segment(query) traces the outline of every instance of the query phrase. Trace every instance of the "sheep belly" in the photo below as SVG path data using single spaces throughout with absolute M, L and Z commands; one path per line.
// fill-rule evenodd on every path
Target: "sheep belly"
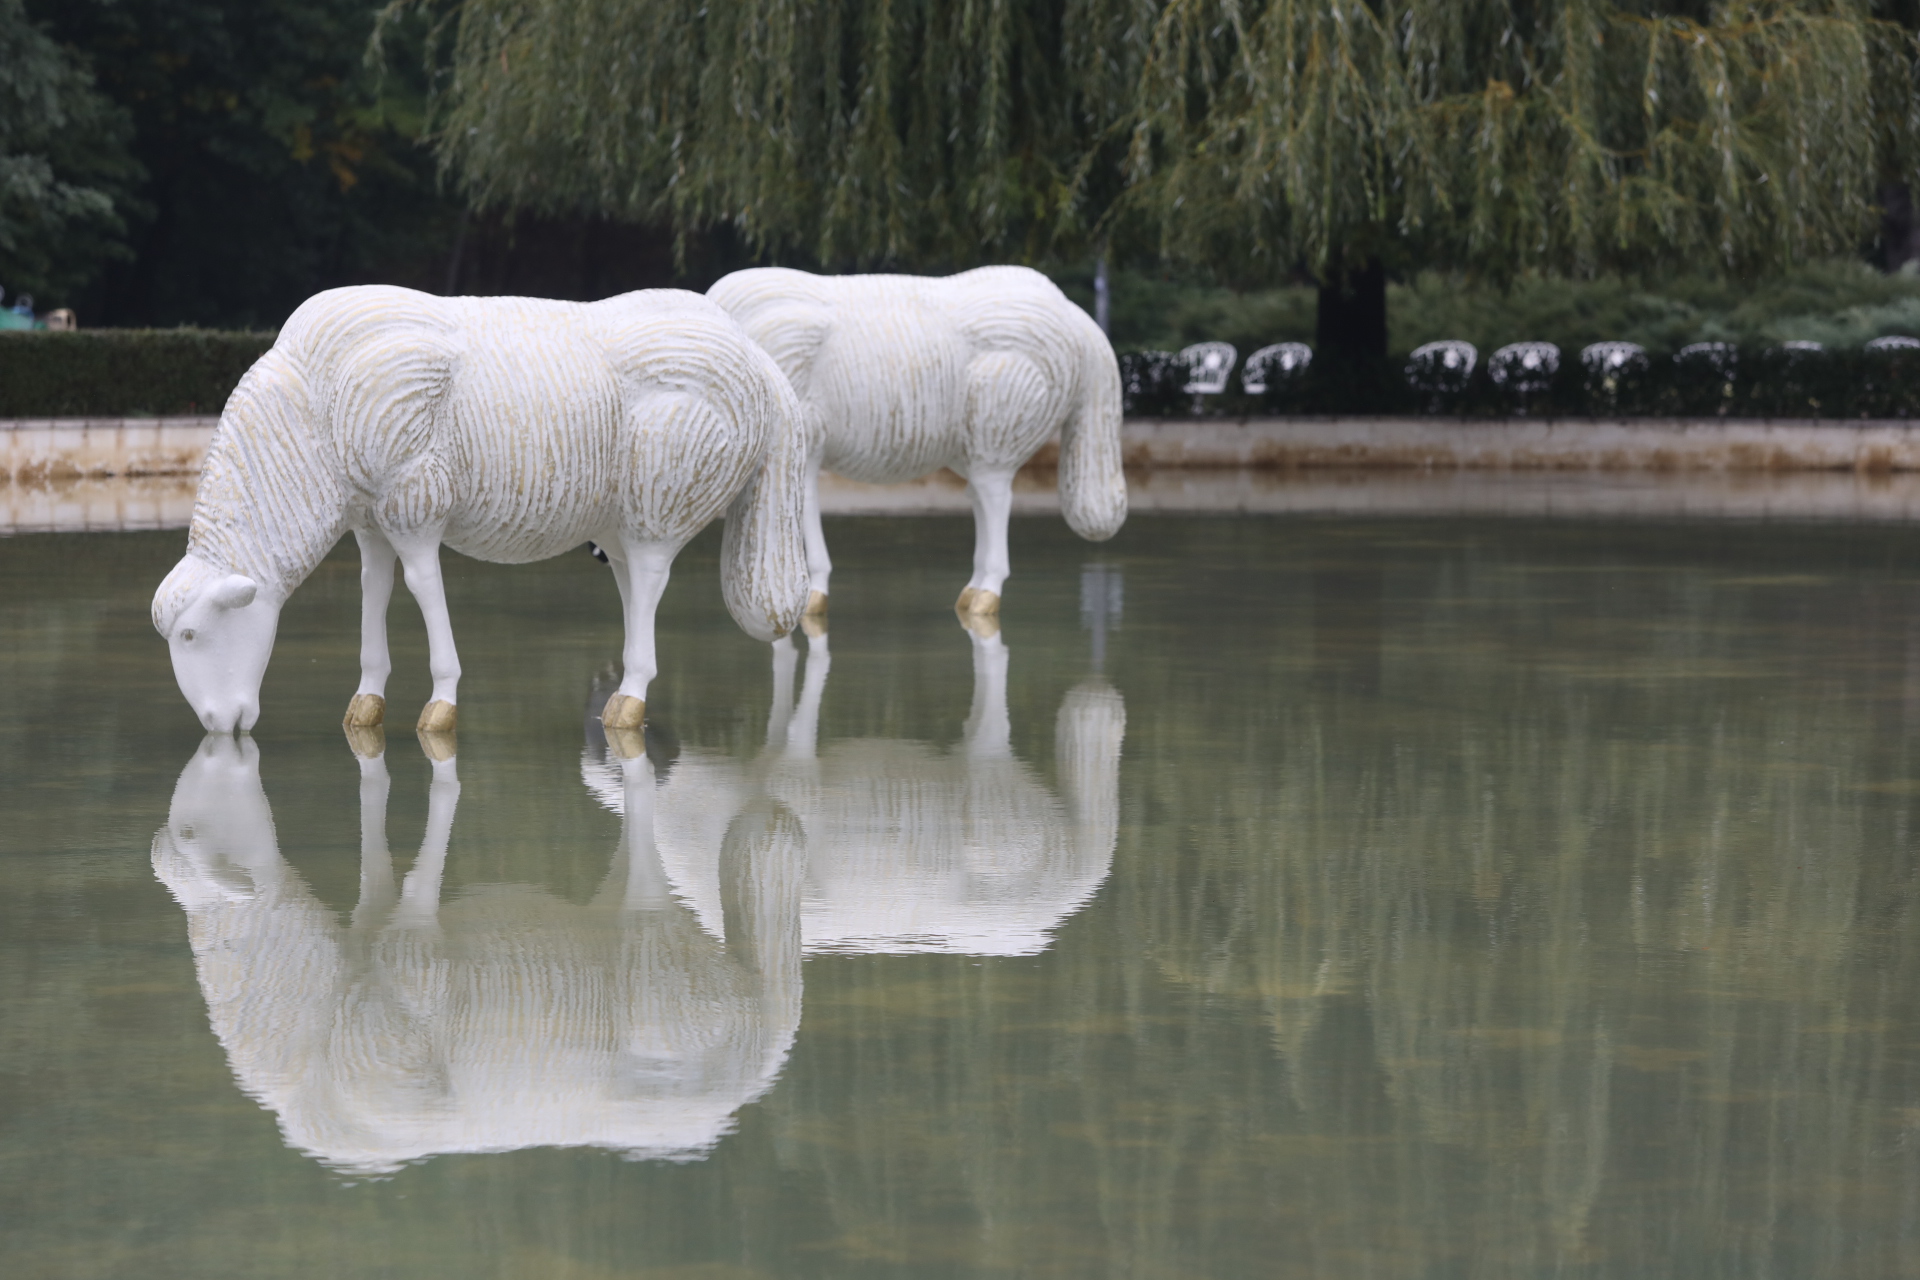
M 920 305 L 894 307 L 844 305 L 836 312 L 833 331 L 814 360 L 808 397 L 826 425 L 823 469 L 863 483 L 891 483 L 913 479 L 966 458 L 966 367 L 968 351 L 963 335 L 936 309 Z
M 619 524 L 618 486 L 612 473 L 622 412 L 622 386 L 600 352 L 587 344 L 547 343 L 528 347 L 522 334 L 520 344 L 474 343 L 491 349 L 472 353 L 454 390 L 451 427 L 442 440 L 454 479 L 456 497 L 444 537 L 445 545 L 474 558 L 503 563 L 524 563 L 559 555 Z

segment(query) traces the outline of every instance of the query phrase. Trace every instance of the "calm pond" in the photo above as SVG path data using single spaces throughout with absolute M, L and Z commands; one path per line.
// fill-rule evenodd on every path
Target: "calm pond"
M 1112 544 L 1080 544 L 1054 519 L 1016 521 L 1003 633 L 971 636 L 949 611 L 970 557 L 970 525 L 950 518 L 838 520 L 831 644 L 776 652 L 745 639 L 721 608 L 713 531 L 686 552 L 664 606 L 644 756 L 587 724 L 621 643 L 611 577 L 583 553 L 524 568 L 445 561 L 465 676 L 456 756 L 437 763 L 408 730 L 365 759 L 337 727 L 356 680 L 357 573 L 349 542 L 288 605 L 253 739 L 202 742 L 146 609 L 184 534 L 20 535 L 0 548 L 0 1252 L 12 1277 L 668 1280 L 822 1277 L 1416 1278 L 1913 1276 L 1920 1273 L 1920 530 L 1902 527 L 1301 518 L 1135 519 Z M 393 718 L 409 726 L 429 687 L 418 611 L 396 596 Z

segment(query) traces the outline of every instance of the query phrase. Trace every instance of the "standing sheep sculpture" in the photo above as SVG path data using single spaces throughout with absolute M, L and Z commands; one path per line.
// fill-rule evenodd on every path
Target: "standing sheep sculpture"
M 655 665 L 653 617 L 677 551 L 724 511 L 723 585 L 728 609 L 748 635 L 771 641 L 796 624 L 806 598 L 801 512 L 806 455 L 797 400 L 777 367 L 718 307 L 695 294 L 663 290 L 632 293 L 589 305 L 518 298 L 440 298 L 388 286 L 327 290 L 303 304 L 226 403 L 197 493 L 187 554 L 160 585 L 151 608 L 183 693 L 209 731 L 251 729 L 282 603 L 348 529 L 356 535 L 362 558 L 362 679 L 346 714 L 349 727 L 382 723 L 389 664 L 385 617 L 397 560 L 427 624 L 433 691 L 418 728 L 453 729 L 460 672 L 438 564 L 441 545 L 484 560 L 518 564 L 552 557 L 591 539 L 608 553 L 625 609 L 624 679 L 604 714 L 616 729 L 640 726 Z
M 1059 492 L 1066 521 L 1082 537 L 1099 542 L 1117 533 L 1127 513 L 1120 449 L 1122 390 L 1117 361 L 1105 336 L 1092 319 L 1039 273 L 1020 267 L 986 267 L 943 279 L 883 275 L 823 277 L 777 267 L 736 272 L 715 284 L 708 294 L 777 360 L 801 399 L 810 446 L 805 504 L 809 615 L 826 612 L 831 564 L 821 527 L 817 474 L 823 469 L 867 483 L 897 483 L 948 467 L 967 479 L 977 529 L 973 574 L 956 605 L 963 614 L 996 615 L 1008 570 L 1007 531 L 1015 472 L 1057 432 L 1060 436 Z

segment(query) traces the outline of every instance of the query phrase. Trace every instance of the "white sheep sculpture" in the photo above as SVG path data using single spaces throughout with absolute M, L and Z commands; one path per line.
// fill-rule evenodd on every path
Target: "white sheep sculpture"
M 477 886 L 443 903 L 441 886 L 460 789 L 455 758 L 434 760 L 425 841 L 412 867 L 397 884 L 384 826 L 390 782 L 383 755 L 361 760 L 361 897 L 344 925 L 281 856 L 252 739 L 210 734 L 183 772 L 151 851 L 156 874 L 182 905 L 209 1018 L 240 1087 L 274 1114 L 289 1145 L 344 1173 L 381 1176 L 437 1154 L 547 1147 L 601 1147 L 629 1159 L 698 1160 L 732 1129 L 736 1112 L 774 1085 L 796 1036 L 803 1006 L 794 819 L 769 805 L 746 806 L 730 821 L 710 877 L 726 886 L 725 939 L 709 935 L 676 897 L 653 843 L 653 769 L 642 752 L 620 761 L 625 817 L 609 874 L 591 901 L 578 905 L 526 884 Z
M 775 363 L 718 307 L 696 294 L 666 290 L 635 292 L 588 305 L 521 298 L 439 298 L 390 286 L 328 290 L 303 303 L 226 403 L 196 495 L 187 553 L 156 590 L 151 617 L 169 646 L 178 685 L 208 731 L 251 729 L 282 603 L 349 529 L 362 556 L 362 679 L 346 715 L 350 727 L 382 723 L 390 664 L 385 621 L 397 561 L 427 623 L 433 690 L 418 727 L 433 732 L 455 727 L 459 666 L 441 580 L 440 546 L 499 563 L 540 561 L 594 540 L 608 555 L 625 608 L 624 680 L 605 712 L 611 727 L 638 727 L 655 667 L 654 614 L 677 550 L 718 515 L 727 514 L 722 574 L 727 607 L 748 635 L 771 641 L 795 625 L 807 598 L 802 512 L 807 454 L 797 400 Z
M 1042 275 L 1026 268 L 997 265 L 941 279 L 885 275 L 825 277 L 779 268 L 745 270 L 724 277 L 708 291 L 778 362 L 802 400 L 810 446 L 805 513 L 810 615 L 826 612 L 831 566 L 821 526 L 817 479 L 820 469 L 866 483 L 898 483 L 949 467 L 967 480 L 977 529 L 973 573 L 956 606 L 963 614 L 996 615 L 1008 570 L 1007 531 L 1015 472 L 1057 432 L 1060 437 L 1059 490 L 1064 517 L 1078 535 L 1097 542 L 1113 536 L 1125 521 L 1127 502 L 1120 447 L 1122 385 L 1113 349 L 1095 322 Z

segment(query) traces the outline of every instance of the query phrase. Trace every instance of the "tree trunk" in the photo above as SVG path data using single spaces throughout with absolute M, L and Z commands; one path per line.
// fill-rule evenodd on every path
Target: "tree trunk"
M 1897 271 L 1909 261 L 1920 259 L 1920 218 L 1916 218 L 1916 210 L 1911 189 L 1904 182 L 1882 186 L 1879 195 L 1882 212 L 1880 241 L 1875 257 L 1882 270 L 1889 272 Z
M 1370 258 L 1358 267 L 1327 273 L 1319 287 L 1316 329 L 1316 357 L 1332 362 L 1375 361 L 1386 358 L 1388 348 L 1386 290 L 1386 273 L 1379 259 Z

